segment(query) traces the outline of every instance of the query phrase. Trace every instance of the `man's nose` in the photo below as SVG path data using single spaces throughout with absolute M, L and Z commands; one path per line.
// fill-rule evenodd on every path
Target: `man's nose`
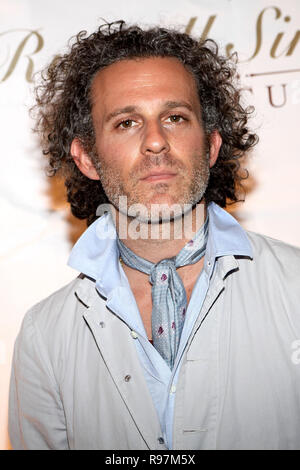
M 153 123 L 148 123 L 145 129 L 143 137 L 142 146 L 141 150 L 144 155 L 163 154 L 169 152 L 170 148 L 168 140 L 165 132 L 160 123 L 152 122 Z

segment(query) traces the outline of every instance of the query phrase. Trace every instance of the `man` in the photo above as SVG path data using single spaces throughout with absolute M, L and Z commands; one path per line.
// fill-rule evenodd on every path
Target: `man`
M 65 176 L 68 197 L 73 213 L 90 225 L 72 250 L 69 264 L 81 273 L 78 278 L 31 309 L 25 317 L 15 346 L 10 395 L 10 438 L 15 449 L 300 449 L 300 367 L 294 355 L 300 333 L 299 294 L 300 250 L 280 242 L 254 233 L 246 233 L 224 209 L 228 201 L 238 201 L 239 160 L 256 142 L 257 138 L 247 127 L 248 113 L 240 104 L 240 93 L 233 84 L 235 73 L 234 64 L 220 56 L 214 42 L 199 43 L 187 35 L 162 28 L 144 30 L 118 23 L 101 27 L 93 34 L 79 33 L 70 51 L 53 60 L 37 93 L 38 125 L 53 174 L 59 171 Z

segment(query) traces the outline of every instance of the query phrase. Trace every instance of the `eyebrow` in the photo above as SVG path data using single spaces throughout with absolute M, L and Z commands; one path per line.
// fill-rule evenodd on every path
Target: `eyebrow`
M 128 113 L 132 113 L 138 110 L 137 109 L 135 106 L 125 106 L 127 107 L 120 108 L 108 114 L 105 120 L 105 122 L 109 122 L 112 119 L 119 115 Z
M 139 108 L 130 105 L 125 107 L 117 109 L 112 112 L 108 114 L 105 120 L 106 124 L 108 122 L 119 115 L 129 113 L 137 112 Z M 181 107 L 187 108 L 189 111 L 193 111 L 193 107 L 187 102 L 183 101 L 168 101 L 164 103 L 164 109 L 167 110 L 176 108 Z
M 187 102 L 183 101 L 167 101 L 165 104 L 166 109 L 171 109 L 179 107 L 184 107 L 188 109 L 189 111 L 193 111 L 193 107 Z

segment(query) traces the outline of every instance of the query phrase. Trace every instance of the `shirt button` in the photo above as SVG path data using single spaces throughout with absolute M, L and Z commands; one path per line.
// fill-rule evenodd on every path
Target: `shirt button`
M 209 261 L 208 260 L 207 265 L 210 267 L 211 266 L 211 262 Z
M 164 443 L 164 439 L 161 437 L 159 437 L 158 440 L 159 444 L 163 445 Z
M 129 382 L 131 380 L 131 376 L 130 375 L 126 375 L 124 378 L 125 382 Z
M 132 338 L 137 339 L 138 336 L 136 332 L 132 330 L 131 333 Z
M 170 393 L 175 393 L 176 391 L 176 386 L 174 385 L 172 385 L 170 391 Z

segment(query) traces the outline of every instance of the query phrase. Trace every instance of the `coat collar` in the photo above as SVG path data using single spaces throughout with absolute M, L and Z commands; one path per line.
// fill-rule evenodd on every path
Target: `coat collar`
M 96 287 L 103 296 L 107 298 L 113 289 L 121 287 L 129 288 L 127 278 L 119 262 L 119 255 L 116 242 L 116 232 L 111 216 L 107 213 L 95 221 L 83 234 L 74 246 L 72 250 L 68 261 L 68 265 L 96 281 Z M 246 256 L 253 259 L 252 247 L 246 233 L 235 219 L 223 209 L 213 202 L 208 205 L 209 223 L 209 230 L 204 269 L 205 269 L 208 275 L 211 275 L 216 258 L 228 255 Z

